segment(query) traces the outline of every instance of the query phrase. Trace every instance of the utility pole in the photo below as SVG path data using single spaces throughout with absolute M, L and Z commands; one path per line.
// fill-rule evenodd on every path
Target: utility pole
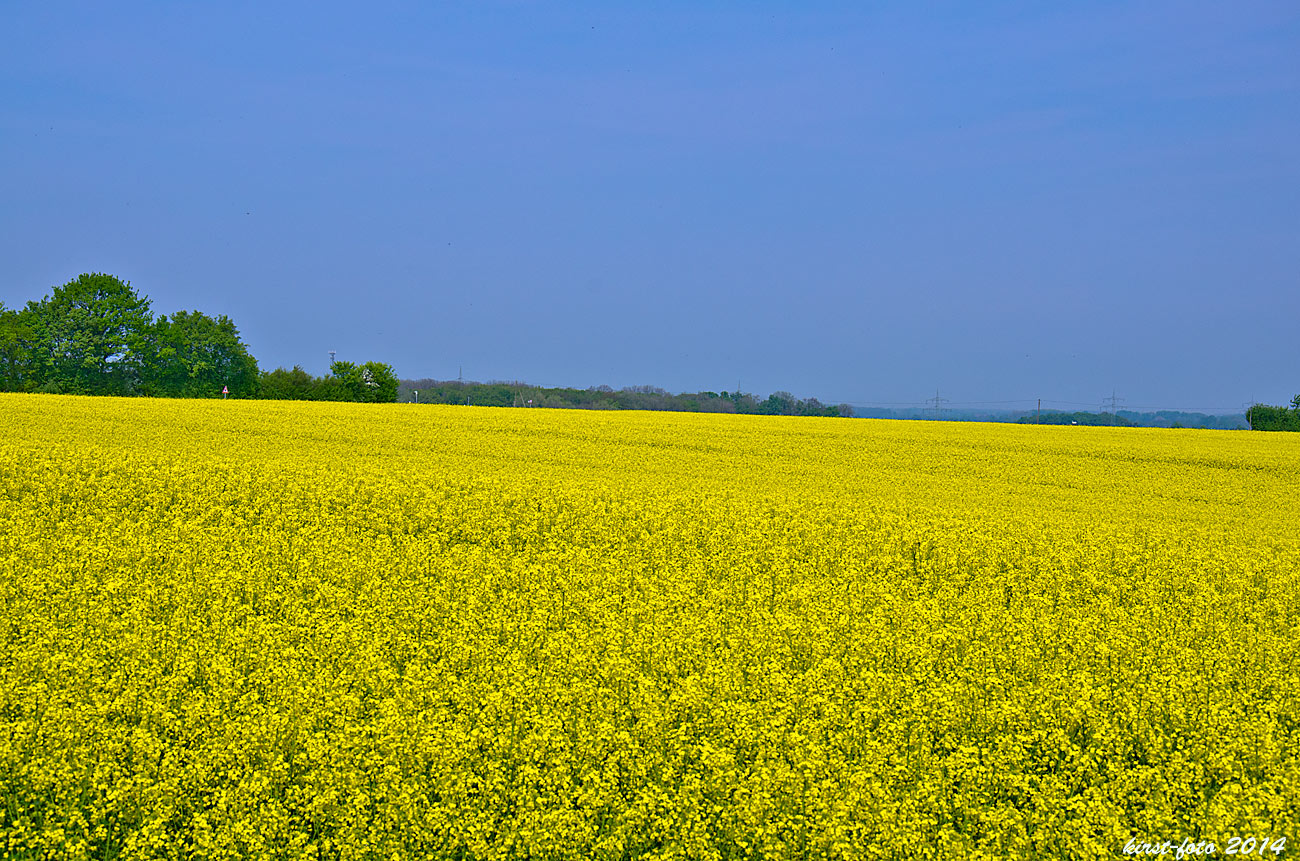
M 926 403 L 934 403 L 935 420 L 939 420 L 943 409 L 942 404 L 950 401 L 948 399 L 940 397 L 939 389 L 936 387 L 936 395 L 932 398 L 927 399 Z
M 1041 424 L 1041 398 L 1039 398 L 1037 402 L 1037 407 L 1036 424 Z
M 330 362 L 331 368 L 335 362 L 336 350 L 329 350 Z

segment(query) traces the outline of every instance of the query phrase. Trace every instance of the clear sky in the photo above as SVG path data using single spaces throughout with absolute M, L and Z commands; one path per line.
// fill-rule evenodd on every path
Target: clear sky
M 116 274 L 150 297 L 156 314 L 188 309 L 232 316 L 259 362 L 325 372 L 331 348 L 343 359 L 388 361 L 405 378 L 520 379 L 547 385 L 658 385 L 674 391 L 735 388 L 865 404 L 921 402 L 938 390 L 954 404 L 1037 399 L 1096 408 L 1113 390 L 1127 407 L 1237 408 L 1251 400 L 1283 404 L 1300 389 L 1300 4 L 1285 2 L 674 2 L 374 2 L 5 2 L 0 25 L 0 300 L 17 307 L 88 270 Z

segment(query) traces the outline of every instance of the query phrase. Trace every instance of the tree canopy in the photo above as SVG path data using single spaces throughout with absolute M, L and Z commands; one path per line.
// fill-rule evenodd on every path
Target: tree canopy
M 29 302 L 25 312 L 26 342 L 31 373 L 61 391 L 86 394 L 131 394 L 142 372 L 147 330 L 150 324 L 149 299 L 136 294 L 129 284 L 107 274 L 83 274 L 38 302 Z
M 225 315 L 210 316 L 200 311 L 182 311 L 153 318 L 148 297 L 138 295 L 129 283 L 107 274 L 83 274 L 19 311 L 0 306 L 0 390 L 105 395 L 138 395 L 172 397 L 258 397 L 387 402 L 396 400 L 398 383 L 392 368 L 380 362 L 336 363 L 329 376 L 317 379 L 299 368 L 263 373 L 243 342 L 233 321 Z
M 291 400 L 345 401 L 380 403 L 390 403 L 396 400 L 399 383 L 393 370 L 388 364 L 369 362 L 359 365 L 346 361 L 336 361 L 331 364 L 331 373 L 323 377 L 315 377 L 298 365 L 290 369 L 279 368 L 261 375 L 259 396 L 266 399 Z
M 1265 431 L 1285 431 L 1300 432 L 1300 393 L 1292 399 L 1292 408 L 1259 404 L 1255 404 L 1248 410 L 1247 415 L 1251 429 Z
M 233 322 L 224 315 L 213 318 L 198 311 L 182 312 L 157 318 L 149 331 L 145 393 L 178 397 L 217 397 L 225 388 L 236 398 L 256 395 L 259 379 L 257 364 L 241 340 Z
M 350 396 L 348 400 L 363 402 L 392 402 L 396 400 L 398 389 L 398 380 L 392 368 L 388 365 L 376 362 L 369 362 L 359 365 L 343 361 L 336 361 L 331 364 L 331 374 L 340 381 Z

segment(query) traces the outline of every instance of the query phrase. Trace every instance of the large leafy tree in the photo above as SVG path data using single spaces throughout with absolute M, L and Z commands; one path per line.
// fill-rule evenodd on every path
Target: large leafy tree
M 143 389 L 147 394 L 176 397 L 220 397 L 224 387 L 235 397 L 247 397 L 256 393 L 259 377 L 256 361 L 249 353 L 232 321 L 224 315 L 214 318 L 197 311 L 182 311 L 169 316 L 160 316 L 149 330 L 147 357 L 143 373 Z
M 30 360 L 34 375 L 66 392 L 90 394 L 129 394 L 137 389 L 151 325 L 149 298 L 138 296 L 128 283 L 106 274 L 84 274 L 55 290 L 42 300 L 28 304 L 32 346 Z

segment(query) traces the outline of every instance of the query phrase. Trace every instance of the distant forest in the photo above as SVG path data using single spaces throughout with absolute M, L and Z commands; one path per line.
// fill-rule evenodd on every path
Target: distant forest
M 761 400 L 748 393 L 722 391 L 675 394 L 654 386 L 637 386 L 614 389 L 606 385 L 583 389 L 540 387 L 521 382 L 477 382 L 424 380 L 401 380 L 397 398 L 404 402 L 489 406 L 621 410 L 643 410 L 807 416 L 848 417 L 853 415 L 852 407 L 844 404 L 833 406 L 824 405 L 815 398 L 799 399 L 787 392 L 778 391 Z
M 1023 424 L 1082 425 L 1138 427 L 1220 429 L 1244 429 L 1248 427 L 1242 415 L 1216 415 L 1165 410 L 1149 413 L 1121 410 L 1116 413 L 1102 412 L 1063 412 L 1045 409 L 1041 415 L 1033 414 L 1020 416 L 1016 421 Z
M 855 414 L 860 417 L 920 420 L 965 421 L 1034 424 L 1165 428 L 1247 429 L 1247 422 L 1244 414 L 1219 415 L 1194 412 L 1166 410 L 1147 412 L 1120 410 L 1116 413 L 1104 411 L 1095 412 L 1081 411 L 1069 412 L 1047 409 L 1041 411 L 1031 410 L 944 409 L 937 411 L 933 408 L 891 409 L 866 408 L 857 410 Z

